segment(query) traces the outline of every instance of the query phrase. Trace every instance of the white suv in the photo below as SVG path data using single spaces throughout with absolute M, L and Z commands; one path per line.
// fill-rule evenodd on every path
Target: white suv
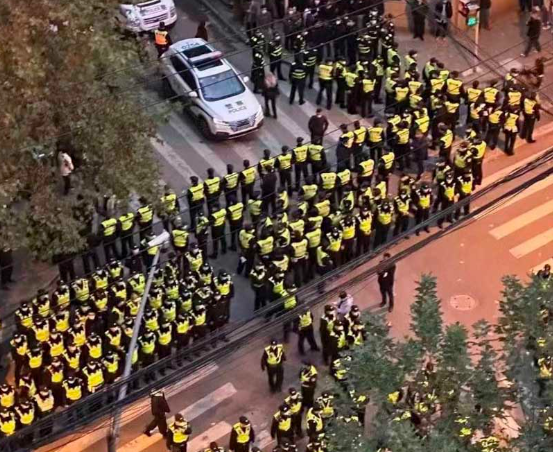
M 173 0 L 154 0 L 150 1 L 136 0 L 124 0 L 124 3 L 120 3 L 117 19 L 123 28 L 135 33 L 146 32 L 156 30 L 163 21 L 167 27 L 175 23 L 177 19 L 177 11 Z
M 241 78 L 231 64 L 222 57 L 222 53 L 217 51 L 202 39 L 194 38 L 180 41 L 170 46 L 161 58 L 164 90 L 167 97 L 180 99 L 184 101 L 186 111 L 192 115 L 201 132 L 208 139 L 224 139 L 235 138 L 253 132 L 262 126 L 264 116 L 262 108 L 254 95 L 245 84 L 247 77 Z

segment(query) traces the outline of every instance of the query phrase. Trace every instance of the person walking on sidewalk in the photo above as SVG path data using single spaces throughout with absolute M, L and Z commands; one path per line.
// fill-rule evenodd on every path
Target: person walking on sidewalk
M 166 437 L 167 431 L 167 426 L 166 413 L 171 412 L 164 393 L 161 391 L 152 391 L 150 395 L 151 409 L 152 414 L 154 418 L 148 425 L 145 429 L 144 433 L 148 436 L 152 436 L 152 431 L 157 427 L 162 435 Z
M 382 261 L 383 269 L 378 272 L 378 283 L 382 298 L 382 301 L 379 307 L 385 307 L 388 303 L 388 312 L 392 313 L 394 306 L 394 289 L 396 265 L 388 262 L 391 258 L 391 253 L 385 253 Z
M 525 51 L 520 56 L 527 57 L 531 51 L 533 47 L 539 52 L 541 52 L 541 46 L 539 40 L 542 26 L 539 14 L 539 12 L 533 11 L 527 23 L 527 45 Z
M 492 4 L 491 0 L 480 0 L 480 27 L 481 27 L 487 30 L 491 30 L 490 23 L 490 13 Z
M 450 0 L 440 0 L 436 3 L 435 10 L 436 29 L 435 33 L 438 40 L 445 40 L 448 30 L 449 22 L 452 16 L 452 5 Z

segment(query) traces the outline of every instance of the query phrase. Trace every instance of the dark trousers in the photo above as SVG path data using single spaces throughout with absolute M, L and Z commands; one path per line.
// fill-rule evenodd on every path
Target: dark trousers
M 304 181 L 307 177 L 308 175 L 308 171 L 307 162 L 303 162 L 299 163 L 295 163 L 294 167 L 295 177 L 296 190 L 299 191 L 300 187 L 301 179 L 303 173 L 303 175 Z
M 204 205 L 203 199 L 202 201 L 196 202 L 190 202 L 189 207 L 190 222 L 190 226 L 191 230 L 194 230 L 196 226 L 196 219 L 199 213 L 199 212 L 203 211 L 203 203 Z
M 524 115 L 524 120 L 521 132 L 521 138 L 526 140 L 528 142 L 532 142 L 533 140 L 533 133 L 535 125 L 536 119 L 533 115 Z
M 468 202 L 462 207 L 463 213 L 463 215 L 467 216 L 470 212 L 470 202 Z M 456 211 L 455 216 L 456 221 L 460 218 L 461 214 L 461 208 L 460 208 Z M 459 202 L 466 198 L 470 196 L 465 194 L 461 193 L 459 197 Z
M 295 99 L 296 91 L 298 92 L 299 100 L 300 105 L 304 103 L 305 79 L 304 80 L 296 81 L 291 81 L 290 102 L 291 106 L 293 104 Z
M 114 258 L 119 259 L 119 255 L 116 244 L 116 238 L 106 238 L 103 245 L 106 262 L 107 262 L 112 258 Z
M 249 198 L 251 198 L 254 188 L 255 182 L 247 185 L 242 185 L 241 190 L 242 203 L 247 206 L 247 202 Z
M 304 343 L 306 339 L 309 344 L 311 351 L 318 351 L 319 349 L 314 336 L 314 332 L 313 325 L 309 326 L 304 328 L 300 328 L 298 332 L 298 349 L 300 354 L 303 355 L 305 352 L 304 347 Z
M 270 192 L 263 192 L 262 195 L 263 202 L 262 203 L 262 211 L 267 214 L 270 212 L 274 213 L 276 209 L 276 195 L 274 191 Z
M 145 431 L 147 434 L 151 434 L 152 431 L 157 427 L 160 433 L 164 436 L 166 436 L 167 432 L 167 423 L 165 415 L 164 415 L 158 414 L 160 415 L 155 415 L 151 422 L 146 426 Z
M 277 118 L 276 99 L 273 97 L 264 96 L 265 102 L 265 116 L 270 116 L 271 114 L 270 109 L 271 111 L 270 106 L 272 109 L 272 115 L 275 119 Z
M 418 225 L 428 220 L 429 218 L 430 209 L 428 208 L 422 208 L 418 207 L 415 217 L 416 219 L 416 224 Z M 427 225 L 425 228 L 425 232 L 429 232 L 429 229 Z M 419 231 L 417 231 L 417 236 L 419 233 Z
M 296 287 L 300 287 L 303 283 L 306 278 L 306 267 L 308 262 L 306 256 L 305 258 L 299 259 L 295 261 L 292 261 L 292 266 L 294 279 L 294 283 Z
M 485 141 L 492 150 L 496 148 L 498 140 L 499 132 L 499 125 L 495 124 L 490 124 L 487 132 Z
M 285 188 L 290 194 L 292 191 L 292 173 L 291 169 L 287 169 L 289 170 L 285 170 L 279 171 L 280 185 L 281 188 Z
M 333 94 L 332 89 L 333 80 L 319 80 L 319 90 L 316 102 L 317 105 L 321 105 L 323 94 L 324 93 L 326 97 L 326 103 L 327 109 L 331 110 L 332 104 L 332 98 Z
M 393 235 L 396 236 L 402 233 L 406 232 L 409 226 L 410 218 L 410 216 L 408 215 L 399 214 L 396 218 L 396 220 Z
M 219 242 L 222 249 L 222 254 L 226 254 L 227 249 L 227 245 L 224 225 L 219 227 L 212 227 L 213 252 L 211 257 L 216 258 L 218 254 Z
M 71 176 L 69 175 L 65 176 L 62 176 L 64 187 L 64 195 L 67 195 L 69 192 L 71 188 Z
M 133 235 L 131 230 L 131 232 L 121 234 L 121 256 L 122 258 L 126 258 L 128 256 L 132 249 L 134 245 Z
M 316 389 L 316 385 L 304 386 L 303 384 L 301 387 L 301 393 L 303 401 L 303 405 L 307 408 L 311 408 L 313 406 L 315 389 Z
M 381 295 L 382 300 L 380 305 L 384 306 L 388 304 L 390 309 L 392 309 L 394 305 L 394 300 L 393 285 L 379 284 L 379 287 Z
M 254 288 L 254 295 L 255 293 L 254 302 L 254 310 L 256 311 L 266 306 L 267 298 L 266 290 L 263 286 L 258 288 Z
M 372 97 L 373 97 L 372 93 L 363 93 L 361 96 L 361 114 L 363 118 L 367 117 L 367 116 L 371 117 L 372 115 L 372 101 L 373 103 Z
M 330 341 L 329 337 L 328 332 L 324 331 L 320 331 L 321 340 L 322 356 L 324 364 L 328 364 L 328 361 L 330 357 L 331 349 Z
M 389 230 L 391 229 L 391 224 L 385 225 L 382 224 L 378 222 L 376 224 L 376 229 L 375 240 L 374 244 L 375 248 L 385 243 L 388 239 Z
M 279 80 L 286 80 L 283 75 L 281 70 L 281 66 L 282 62 L 279 57 L 279 59 L 270 62 L 270 72 L 277 75 Z
M 271 392 L 282 392 L 282 386 L 284 374 L 283 364 L 273 366 L 267 366 L 267 371 L 268 381 Z
M 535 51 L 541 52 L 541 46 L 539 41 L 539 37 L 535 37 L 537 38 L 528 38 L 527 45 L 524 53 L 526 57 L 531 51 L 533 47 L 537 50 Z
M 301 410 L 300 412 L 293 414 L 292 413 L 292 417 L 291 421 L 293 434 L 297 436 L 298 438 L 302 438 L 303 436 L 301 425 L 302 423 L 302 415 Z
M 0 276 L 1 285 L 4 286 L 10 282 L 12 282 L 13 266 L 13 264 L 6 264 L 1 267 Z
M 439 38 L 441 37 L 444 38 L 447 36 L 448 28 L 448 23 L 447 21 L 445 22 L 436 22 L 436 37 Z
M 312 67 L 307 67 L 305 68 L 306 72 L 306 80 L 308 80 L 307 85 L 310 90 L 311 88 L 312 90 L 315 76 L 315 66 L 310 66 Z
M 419 13 L 420 14 L 414 13 L 413 16 L 414 35 L 413 38 L 416 39 L 418 38 L 423 39 L 425 30 L 425 17 L 424 15 Z
M 370 241 L 371 237 L 372 236 L 361 233 L 358 235 L 357 242 L 357 254 L 358 256 L 367 252 L 370 250 Z
M 514 148 L 516 141 L 517 136 L 517 132 L 515 131 L 510 131 L 504 130 L 505 138 L 505 152 L 509 155 L 513 155 L 514 153 Z
M 230 223 L 231 237 L 231 245 L 230 249 L 234 251 L 236 251 L 239 232 L 242 226 L 242 220 L 237 220 L 239 221 L 231 221 Z
M 81 255 L 85 274 L 90 274 L 91 270 L 90 261 L 92 261 L 94 268 L 100 267 L 100 262 L 95 247 L 91 247 Z
M 474 180 L 474 186 L 478 186 L 482 184 L 483 176 L 483 159 L 473 159 L 472 166 L 472 173 Z
M 337 83 L 337 87 L 335 103 L 340 104 L 341 108 L 345 108 L 345 100 L 346 84 L 345 79 L 338 79 Z
M 450 207 L 454 204 L 454 200 L 442 199 L 440 201 L 440 210 L 443 211 Z M 437 221 L 438 226 L 441 228 L 445 220 L 451 223 L 453 222 L 453 213 L 452 211 L 449 215 L 440 217 Z
M 59 273 L 62 280 L 68 282 L 72 280 L 76 279 L 76 274 L 73 263 L 73 259 L 66 259 L 58 264 Z

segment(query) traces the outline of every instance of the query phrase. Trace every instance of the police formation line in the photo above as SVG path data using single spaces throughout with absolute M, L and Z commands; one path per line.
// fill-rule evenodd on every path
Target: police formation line
M 4 383 L 0 388 L 0 431 L 5 437 L 54 412 L 58 408 L 72 405 L 87 395 L 97 392 L 120 377 L 132 337 L 135 320 L 146 285 L 146 277 L 142 271 L 134 269 L 125 282 L 123 264 L 113 258 L 105 268 L 98 268 L 90 278 L 80 278 L 69 284 L 61 280 L 53 294 L 41 290 L 32 301 L 23 303 L 16 313 L 17 330 L 11 341 L 13 362 L 15 367 L 15 384 Z M 196 243 L 181 257 L 172 252 L 167 262 L 155 269 L 153 283 L 148 295 L 137 347 L 132 352 L 133 370 L 147 368 L 157 359 L 169 357 L 176 351 L 183 351 L 191 342 L 200 340 L 229 322 L 230 305 L 234 295 L 234 285 L 229 274 L 222 270 L 216 274 Z M 181 353 L 167 367 L 181 366 L 186 358 Z M 157 378 L 152 370 L 146 370 L 144 378 L 147 384 Z M 173 246 L 178 249 L 179 241 L 173 235 Z M 135 379 L 134 388 L 140 383 Z

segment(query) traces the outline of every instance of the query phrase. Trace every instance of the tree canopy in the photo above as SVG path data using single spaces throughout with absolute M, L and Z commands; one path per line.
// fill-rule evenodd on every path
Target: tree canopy
M 108 193 L 126 201 L 131 194 L 152 195 L 157 188 L 158 172 L 150 141 L 155 135 L 155 124 L 141 102 L 140 86 L 136 86 L 136 77 L 144 73 L 145 54 L 141 39 L 122 35 L 117 27 L 113 16 L 119 3 L 115 0 L 34 0 L 30 2 L 14 0 L 1 0 L 0 5 L 0 73 L 3 81 L 0 90 L 0 134 L 2 145 L 0 168 L 0 223 L 0 247 L 27 246 L 38 258 L 49 258 L 58 253 L 72 253 L 85 247 L 83 215 L 75 215 L 75 203 L 85 204 L 100 194 Z M 69 151 L 75 165 L 76 192 L 83 198 L 77 201 L 74 196 L 62 197 L 55 152 L 61 149 Z
M 336 384 L 335 389 L 339 396 L 337 421 L 331 425 L 327 436 L 329 451 L 386 452 L 466 452 L 526 451 L 543 452 L 553 450 L 553 416 L 551 392 L 551 378 L 541 381 L 540 367 L 533 363 L 539 358 L 553 356 L 551 331 L 547 319 L 553 311 L 553 281 L 535 277 L 527 285 L 512 277 L 505 278 L 501 305 L 502 316 L 496 326 L 482 320 L 469 329 L 460 323 L 444 324 L 437 292 L 436 279 L 429 275 L 422 275 L 411 308 L 411 335 L 400 340 L 392 338 L 384 317 L 368 313 L 365 318 L 366 338 L 364 343 L 348 351 L 346 384 Z M 355 406 L 353 394 L 366 394 L 370 400 L 365 426 L 349 421 Z

